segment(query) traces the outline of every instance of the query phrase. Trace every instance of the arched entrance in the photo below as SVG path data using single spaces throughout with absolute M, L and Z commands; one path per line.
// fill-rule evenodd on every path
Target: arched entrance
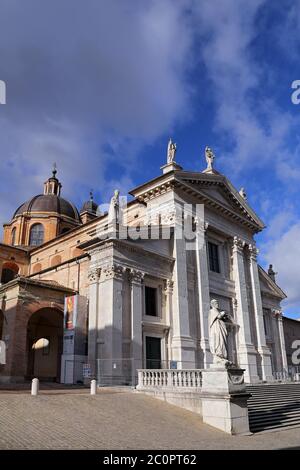
M 28 352 L 27 375 L 29 378 L 36 377 L 41 380 L 54 381 L 60 382 L 60 375 L 61 359 L 63 343 L 63 313 L 57 309 L 51 308 L 42 308 L 33 314 L 28 322 L 27 331 L 27 344 Z M 48 341 L 38 341 L 44 339 Z
M 1 278 L 1 284 L 5 284 L 12 280 L 17 276 L 19 271 L 19 266 L 15 263 L 11 262 L 7 262 L 3 264 Z

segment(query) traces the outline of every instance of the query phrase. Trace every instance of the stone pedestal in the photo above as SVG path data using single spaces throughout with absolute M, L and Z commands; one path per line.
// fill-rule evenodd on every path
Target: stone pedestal
M 171 162 L 162 166 L 161 169 L 163 172 L 163 174 L 165 174 L 172 171 L 178 170 L 182 170 L 182 167 L 175 162 Z
M 246 391 L 246 387 L 244 383 L 244 370 L 239 368 L 232 367 L 227 369 L 223 368 L 206 369 L 202 371 L 202 406 L 203 422 L 230 434 L 249 434 L 249 429 L 248 411 L 247 400 L 250 396 Z

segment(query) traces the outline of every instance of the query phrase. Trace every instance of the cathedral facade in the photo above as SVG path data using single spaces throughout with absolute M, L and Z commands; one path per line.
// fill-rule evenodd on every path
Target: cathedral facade
M 61 185 L 54 170 L 52 176 L 44 183 L 44 192 L 21 205 L 15 212 L 10 222 L 4 225 L 3 241 L 0 245 L 0 337 L 6 349 L 5 360 L 0 366 L 0 382 L 21 381 L 35 377 L 69 383 L 83 382 L 85 377 L 97 376 L 100 384 L 126 384 L 135 382 L 138 369 L 153 368 L 203 369 L 211 366 L 209 310 L 212 300 L 216 300 L 228 320 L 228 360 L 245 369 L 245 381 L 252 382 L 272 380 L 275 374 L 287 368 L 281 308 L 280 303 L 286 296 L 276 283 L 274 270 L 266 272 L 258 265 L 255 235 L 264 228 L 264 224 L 247 203 L 245 190 L 237 191 L 226 177 L 215 170 L 213 151 L 206 149 L 207 168 L 203 172 L 187 171 L 175 162 L 176 145 L 169 141 L 167 162 L 160 175 L 132 190 L 130 203 L 122 204 L 118 191 L 112 197 L 108 212 L 100 213 L 92 197 L 78 210 L 73 204 L 61 197 Z

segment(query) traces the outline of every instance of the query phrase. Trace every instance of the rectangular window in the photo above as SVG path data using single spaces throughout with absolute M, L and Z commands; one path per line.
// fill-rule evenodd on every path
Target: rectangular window
M 145 287 L 145 314 L 151 316 L 157 316 L 157 289 L 152 287 L 146 286 Z
M 218 245 L 214 244 L 215 243 L 208 242 L 208 248 L 209 260 L 210 270 L 217 273 L 220 273 L 219 254 L 219 249 Z

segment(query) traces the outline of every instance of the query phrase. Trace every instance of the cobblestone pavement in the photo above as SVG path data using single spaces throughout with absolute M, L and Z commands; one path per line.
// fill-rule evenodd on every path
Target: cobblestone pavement
M 87 389 L 71 390 L 53 388 L 49 390 L 42 390 L 38 397 L 31 397 L 29 393 L 23 390 L 14 391 L 4 390 L 0 391 L 0 449 L 276 449 L 300 447 L 300 428 L 251 436 L 232 437 L 203 424 L 200 417 L 192 413 L 150 397 L 124 390 L 101 389 L 96 396 L 90 396 Z

